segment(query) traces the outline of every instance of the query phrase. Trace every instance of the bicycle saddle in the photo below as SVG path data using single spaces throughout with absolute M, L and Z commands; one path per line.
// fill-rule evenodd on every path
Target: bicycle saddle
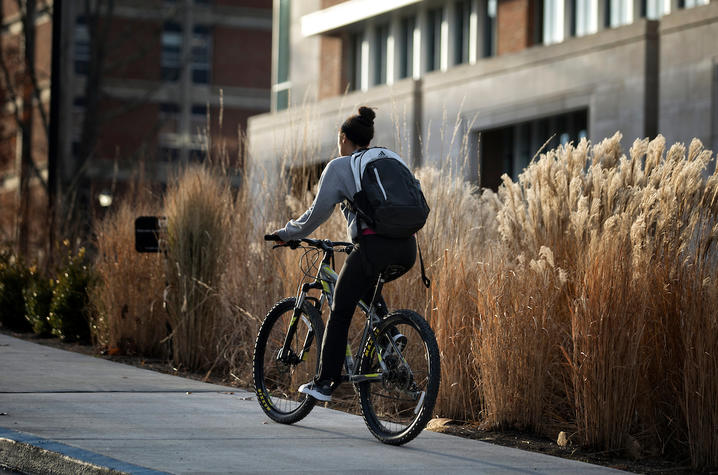
M 383 278 L 385 282 L 391 281 L 399 277 L 407 272 L 406 267 L 399 265 L 389 265 L 381 273 Z

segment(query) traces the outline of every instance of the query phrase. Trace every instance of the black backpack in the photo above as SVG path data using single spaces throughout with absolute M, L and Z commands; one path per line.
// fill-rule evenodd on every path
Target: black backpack
M 420 187 L 419 182 L 408 167 L 395 152 L 381 147 L 375 147 L 357 152 L 352 156 L 352 168 L 357 189 L 351 207 L 364 222 L 379 235 L 395 238 L 402 238 L 411 236 L 423 227 L 430 211 Z

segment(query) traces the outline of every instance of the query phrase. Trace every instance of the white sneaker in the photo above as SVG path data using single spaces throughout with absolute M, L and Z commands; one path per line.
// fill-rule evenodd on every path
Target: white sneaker
M 327 402 L 331 401 L 331 397 L 332 389 L 327 385 L 322 385 L 315 383 L 314 381 L 306 383 L 299 387 L 298 392 L 309 395 L 315 399 L 320 401 Z

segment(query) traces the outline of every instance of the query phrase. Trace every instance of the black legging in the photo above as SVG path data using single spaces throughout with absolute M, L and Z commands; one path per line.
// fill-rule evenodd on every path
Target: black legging
M 391 274 L 392 280 L 407 272 L 413 265 L 416 259 L 416 242 L 414 237 L 399 239 L 388 238 L 377 235 L 361 236 L 353 251 L 347 258 L 339 274 L 335 289 L 333 306 L 326 327 L 322 343 L 320 368 L 317 380 L 324 384 L 334 381 L 336 386 L 340 383 L 341 370 L 344 359 L 348 333 L 352 317 L 359 300 L 370 303 L 380 274 L 389 266 L 399 266 L 403 268 L 403 272 Z

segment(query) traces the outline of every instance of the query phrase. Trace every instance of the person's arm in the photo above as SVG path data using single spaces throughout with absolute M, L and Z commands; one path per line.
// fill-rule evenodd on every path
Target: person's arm
M 299 239 L 309 236 L 316 228 L 327 220 L 331 215 L 336 205 L 344 200 L 339 191 L 340 182 L 336 172 L 336 167 L 330 162 L 324 170 L 320 179 L 317 194 L 313 203 L 299 218 L 289 221 L 285 227 L 275 232 L 282 241 L 287 241 Z

